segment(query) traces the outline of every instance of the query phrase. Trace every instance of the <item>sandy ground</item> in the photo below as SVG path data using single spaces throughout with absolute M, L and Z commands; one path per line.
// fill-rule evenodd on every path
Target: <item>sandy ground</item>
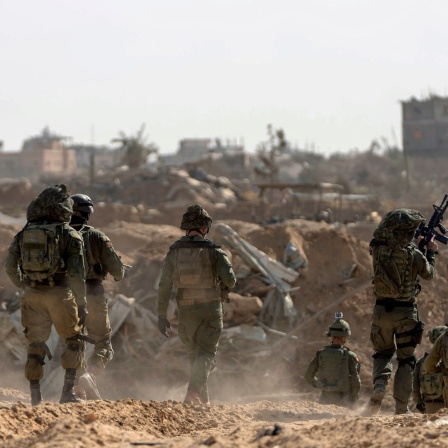
M 97 447 L 126 448 L 136 446 L 197 447 L 203 446 L 224 447 L 331 447 L 335 446 L 354 447 L 409 447 L 424 446 L 429 447 L 448 446 L 448 410 L 443 410 L 432 416 L 418 414 L 402 416 L 383 415 L 375 417 L 362 417 L 363 407 L 351 410 L 329 405 L 323 405 L 295 396 L 277 401 L 262 400 L 243 404 L 220 404 L 208 406 L 188 406 L 175 401 L 160 402 L 129 399 L 114 401 L 105 400 L 63 405 L 47 402 L 37 407 L 31 407 L 27 396 L 11 389 L 0 389 L 1 407 L 0 446 L 14 448 L 84 448 Z

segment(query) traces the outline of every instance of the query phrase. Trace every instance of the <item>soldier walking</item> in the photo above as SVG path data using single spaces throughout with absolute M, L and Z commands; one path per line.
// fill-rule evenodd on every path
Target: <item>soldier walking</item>
M 435 274 L 435 256 L 438 246 L 434 241 L 429 241 L 425 255 L 412 242 L 417 228 L 424 218 L 418 211 L 410 209 L 395 209 L 386 214 L 374 232 L 374 237 L 370 243 L 370 249 L 373 265 L 373 292 L 376 298 L 372 319 L 370 339 L 374 350 L 373 361 L 373 377 L 374 389 L 367 407 L 367 415 L 376 415 L 380 410 L 381 404 L 386 392 L 386 386 L 392 374 L 392 356 L 397 353 L 398 366 L 394 379 L 395 414 L 411 413 L 407 405 L 412 392 L 413 371 L 416 363 L 415 350 L 416 346 L 421 340 L 424 325 L 419 319 L 416 298 L 421 288 L 417 277 L 427 280 L 433 279 Z
M 229 259 L 223 250 L 205 237 L 208 233 L 212 223 L 212 219 L 202 206 L 196 204 L 188 207 L 182 219 L 180 228 L 187 233 L 172 245 L 164 260 L 159 287 L 158 304 L 158 328 L 162 335 L 168 337 L 167 329 L 171 327 L 166 315 L 172 287 L 177 288 L 177 303 L 179 310 L 179 336 L 188 354 L 190 366 L 190 379 L 184 403 L 209 404 L 208 385 L 208 377 L 216 364 L 216 353 L 223 326 L 223 313 L 221 299 L 221 286 L 231 288 L 235 285 L 236 279 Z
M 87 318 L 85 291 L 85 270 L 82 239 L 77 232 L 68 225 L 72 214 L 72 200 L 66 186 L 62 184 L 45 189 L 37 198 L 32 201 L 27 210 L 27 224 L 14 238 L 9 250 L 6 262 L 6 272 L 15 285 L 24 290 L 21 306 L 22 323 L 28 347 L 28 354 L 25 369 L 25 376 L 30 381 L 31 402 L 34 407 L 42 402 L 40 382 L 44 374 L 43 364 L 46 356 L 51 360 L 51 354 L 46 343 L 50 335 L 52 324 L 65 344 L 65 350 L 61 357 L 61 365 L 66 370 L 60 403 L 81 401 L 74 393 L 76 371 L 82 366 L 84 343 L 81 336 L 81 330 Z
M 102 232 L 87 224 L 91 215 L 94 211 L 94 204 L 89 196 L 82 194 L 75 194 L 70 197 L 73 201 L 73 214 L 69 225 L 77 230 L 83 239 L 86 255 L 87 272 L 86 277 L 86 291 L 88 315 L 86 321 L 87 336 L 92 339 L 94 344 L 94 349 L 86 365 L 79 371 L 87 370 L 79 376 L 79 383 L 76 388 L 77 392 L 89 399 L 101 399 L 100 395 L 96 385 L 96 377 L 103 372 L 106 366 L 113 359 L 113 351 L 111 343 L 111 329 L 108 311 L 108 306 L 104 291 L 103 281 L 108 274 L 112 275 L 115 281 L 121 280 L 124 275 L 124 268 L 120 258 L 115 251 L 109 238 Z

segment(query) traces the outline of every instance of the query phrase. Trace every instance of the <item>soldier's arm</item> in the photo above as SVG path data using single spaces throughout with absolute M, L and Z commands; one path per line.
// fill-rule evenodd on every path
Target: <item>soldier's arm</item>
M 99 245 L 100 251 L 100 260 L 104 270 L 112 275 L 117 282 L 122 279 L 124 275 L 124 269 L 123 264 L 120 258 L 114 249 L 112 243 L 108 237 L 104 233 L 99 233 L 97 237 Z
M 73 229 L 68 232 L 67 261 L 67 275 L 70 288 L 73 293 L 78 306 L 86 305 L 85 267 L 83 244 L 81 236 Z
M 216 249 L 217 259 L 216 272 L 218 276 L 221 281 L 226 287 L 231 288 L 235 285 L 236 281 L 236 277 L 233 270 L 231 263 L 224 251 L 220 249 Z
M 317 352 L 315 356 L 311 362 L 310 363 L 305 373 L 304 377 L 307 382 L 308 383 L 313 386 L 316 387 L 316 380 L 315 376 L 318 370 L 318 356 L 319 352 Z
M 5 267 L 6 272 L 9 277 L 14 285 L 19 288 L 23 288 L 24 286 L 22 280 L 22 274 L 20 270 L 20 256 L 19 233 L 14 238 L 9 248 L 8 253 L 6 260 Z
M 435 252 L 428 249 L 425 256 L 421 251 L 417 251 L 416 256 L 418 268 L 418 273 L 423 279 L 428 280 L 433 279 L 435 275 Z
M 349 364 L 350 382 L 350 397 L 353 402 L 357 401 L 359 399 L 359 395 L 361 384 L 361 380 L 359 374 L 360 369 L 360 365 L 359 360 L 355 353 L 350 352 Z
M 166 317 L 169 301 L 171 296 L 171 292 L 173 284 L 173 278 L 172 280 L 173 271 L 172 252 L 170 251 L 165 258 L 163 264 L 161 272 L 161 276 L 159 284 L 158 299 L 158 304 L 157 309 L 159 318 L 161 316 Z
M 421 368 L 423 372 L 424 371 L 430 373 L 437 373 L 438 370 L 437 365 L 441 358 L 441 351 L 443 348 L 442 344 L 443 344 L 444 337 L 439 337 L 434 344 L 431 349 Z

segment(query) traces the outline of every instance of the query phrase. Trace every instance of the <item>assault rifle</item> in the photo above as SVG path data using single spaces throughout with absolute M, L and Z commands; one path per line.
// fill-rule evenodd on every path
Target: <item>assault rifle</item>
M 444 244 L 448 244 L 448 237 L 444 235 L 448 232 L 448 229 L 442 225 L 443 216 L 445 212 L 448 207 L 448 196 L 446 193 L 440 206 L 433 204 L 434 212 L 428 224 L 426 226 L 422 221 L 420 224 L 415 233 L 415 238 L 423 237 L 420 242 L 418 246 L 419 250 L 424 251 L 425 246 L 430 242 L 432 238 Z M 441 233 L 436 230 L 438 229 Z

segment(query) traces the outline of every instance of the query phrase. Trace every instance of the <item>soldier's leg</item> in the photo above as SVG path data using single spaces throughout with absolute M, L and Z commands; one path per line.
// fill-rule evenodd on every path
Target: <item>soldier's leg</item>
M 21 317 L 25 335 L 28 344 L 27 353 L 27 359 L 25 367 L 25 377 L 29 380 L 30 384 L 31 402 L 34 407 L 42 402 L 42 397 L 40 389 L 40 382 L 44 373 L 43 367 L 46 355 L 50 357 L 45 341 L 47 341 L 50 335 L 52 323 L 43 301 L 45 298 L 40 295 L 32 294 L 26 294 L 22 300 L 21 311 Z
M 178 335 L 185 348 L 189 359 L 190 371 L 190 378 L 184 403 L 194 403 L 198 404 L 200 399 L 199 396 L 199 391 L 194 389 L 193 378 L 193 371 L 197 355 L 197 347 L 196 343 L 197 335 L 197 331 L 202 321 L 202 317 L 193 309 L 179 309 L 179 318 Z
M 103 284 L 95 285 L 94 294 L 87 293 L 87 306 L 88 314 L 86 323 L 86 327 L 89 337 L 95 341 L 94 350 L 87 363 L 88 370 L 96 376 L 102 372 L 107 364 L 113 359 L 113 351 L 111 343 L 111 329 L 109 317 L 107 300 L 104 294 L 104 289 Z M 88 285 L 88 291 L 92 288 Z
M 209 403 L 208 390 L 208 379 L 209 375 L 216 366 L 216 354 L 220 337 L 222 332 L 223 325 L 222 306 L 220 302 L 214 302 L 208 308 L 203 320 L 197 332 L 197 348 L 196 359 L 193 365 L 192 374 L 192 382 L 193 388 L 199 391 L 201 401 L 204 403 Z
M 404 310 L 402 312 L 403 315 L 399 326 L 396 333 L 397 352 L 398 368 L 394 380 L 394 397 L 396 405 L 395 414 L 410 413 L 408 406 L 409 400 L 412 394 L 413 382 L 413 373 L 416 362 L 415 353 L 415 349 L 416 345 L 413 341 L 414 330 L 418 322 L 416 309 L 408 311 Z
M 61 356 L 61 366 L 66 370 L 60 403 L 77 402 L 81 401 L 76 395 L 74 391 L 76 372 L 82 366 L 84 355 L 84 350 L 85 342 L 79 339 L 80 329 L 78 322 L 77 306 L 74 298 L 72 294 L 69 290 L 65 290 L 65 295 L 63 298 L 57 297 L 52 297 L 51 304 L 51 315 L 56 331 L 66 344 L 66 349 Z
M 368 414 L 373 415 L 377 414 L 380 410 L 381 404 L 386 392 L 386 387 L 392 373 L 392 364 L 391 360 L 395 351 L 394 336 L 394 320 L 393 311 L 386 311 L 384 306 L 376 305 L 373 313 L 370 339 L 374 350 L 373 361 L 373 370 L 372 374 L 374 387 L 371 398 L 368 404 Z

